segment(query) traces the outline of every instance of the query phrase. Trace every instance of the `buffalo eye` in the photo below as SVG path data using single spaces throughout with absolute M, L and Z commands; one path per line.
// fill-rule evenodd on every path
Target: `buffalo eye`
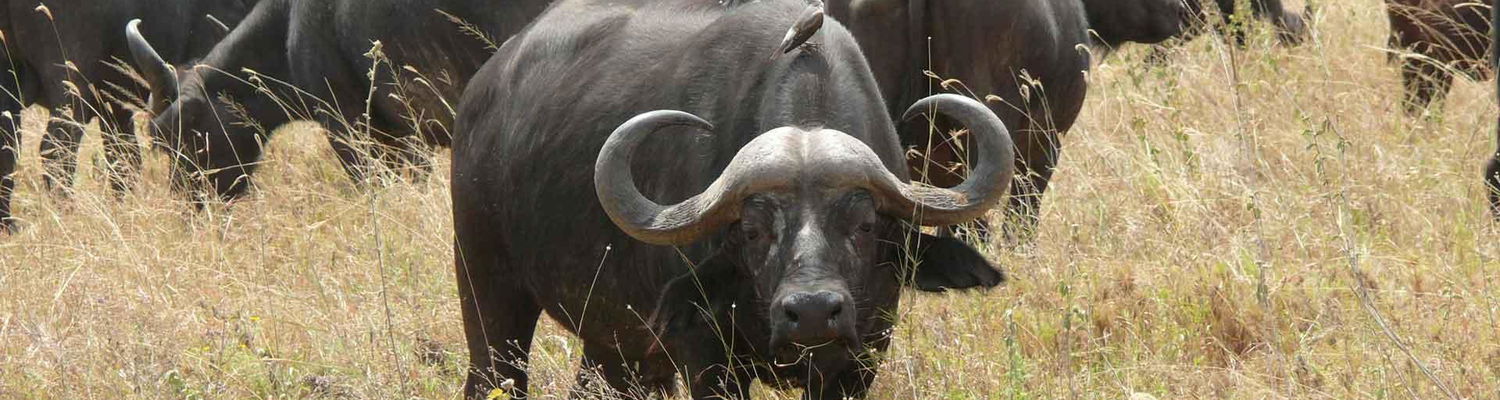
M 861 190 L 848 194 L 844 199 L 841 208 L 843 216 L 839 217 L 846 223 L 853 223 L 857 233 L 867 234 L 873 232 L 878 218 L 875 212 L 873 199 L 868 192 Z
M 736 238 L 739 243 L 752 243 L 760 240 L 766 235 L 757 224 L 747 220 L 742 220 L 736 225 L 735 232 L 737 232 Z
M 747 241 L 751 242 L 755 242 L 767 239 L 775 239 L 775 233 L 767 228 L 767 224 L 763 221 L 753 221 L 747 220 L 742 222 L 740 226 L 743 238 Z
M 741 234 L 744 239 L 751 242 L 755 242 L 769 239 L 773 241 L 776 237 L 774 230 L 770 229 L 773 217 L 772 204 L 767 199 L 753 197 L 746 201 L 740 224 Z

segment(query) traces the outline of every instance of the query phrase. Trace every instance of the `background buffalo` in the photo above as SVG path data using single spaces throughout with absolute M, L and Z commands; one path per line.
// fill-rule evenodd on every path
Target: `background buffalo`
M 148 37 L 133 38 L 141 51 L 134 58 L 158 91 L 154 95 L 172 100 L 157 112 L 153 125 L 180 156 L 176 161 L 177 182 L 195 188 L 205 186 L 220 199 L 232 199 L 245 193 L 262 153 L 262 145 L 275 128 L 298 118 L 319 121 L 348 176 L 363 184 L 374 170 L 373 160 L 397 171 L 412 169 L 418 177 L 430 169 L 428 147 L 449 145 L 453 100 L 502 39 L 519 30 L 546 6 L 547 0 L 511 1 L 500 7 L 483 0 L 439 0 L 420 2 L 397 0 L 264 0 L 198 67 L 185 69 L 176 77 L 152 55 Z
M 1309 27 L 1304 15 L 1287 9 L 1281 0 L 1214 0 L 1219 10 L 1221 32 L 1226 28 L 1229 35 L 1238 43 L 1243 44 L 1245 39 L 1244 24 L 1252 19 L 1262 19 L 1271 22 L 1276 29 L 1278 36 L 1283 43 L 1294 44 L 1301 43 L 1310 34 Z M 1205 0 L 1184 0 L 1195 22 L 1209 22 L 1209 15 L 1205 6 Z M 1243 13 L 1242 2 L 1247 3 L 1250 8 L 1248 17 Z M 1306 10 L 1312 10 L 1310 2 Z
M 830 15 L 848 24 L 869 60 L 891 116 L 900 116 L 907 105 L 938 91 L 949 91 L 980 97 L 1007 124 L 1015 140 L 1017 175 L 1012 188 L 1009 209 L 1021 221 L 1021 229 L 1028 230 L 1037 221 L 1040 203 L 1060 156 L 1059 136 L 1071 128 L 1081 109 L 1087 89 L 1085 78 L 1091 60 L 1086 50 L 1088 23 L 1083 4 L 1075 0 L 1016 0 L 1003 7 L 981 0 L 877 0 L 863 1 L 837 0 L 830 2 Z M 909 158 L 913 175 L 940 187 L 956 185 L 967 172 L 968 166 L 998 155 L 968 151 L 974 148 L 964 137 L 948 135 L 956 125 L 939 118 L 935 125 L 925 121 L 907 121 L 898 125 L 902 143 L 913 150 Z
M 1386 9 L 1390 22 L 1389 46 L 1394 50 L 1408 52 L 1392 56 L 1400 60 L 1402 80 L 1405 88 L 1405 109 L 1409 115 L 1418 114 L 1434 101 L 1440 101 L 1450 89 L 1455 73 L 1477 80 L 1489 79 L 1493 72 L 1486 61 L 1491 47 L 1489 6 L 1493 4 L 1493 0 L 1386 0 Z
M 118 191 L 126 189 L 140 164 L 139 144 L 134 131 L 133 115 L 146 93 L 120 65 L 130 56 L 128 44 L 118 33 L 131 19 L 142 19 L 151 23 L 146 32 L 158 38 L 163 59 L 181 64 L 202 56 L 243 17 L 256 0 L 72 0 L 28 1 L 13 0 L 0 2 L 0 32 L 4 33 L 0 67 L 7 73 L 0 73 L 0 112 L 6 113 L 6 121 L 0 121 L 0 232 L 10 229 L 15 223 L 9 206 L 16 187 L 13 177 L 21 144 L 19 131 L 22 108 L 35 104 L 53 110 L 40 148 L 47 167 L 46 183 L 51 189 L 68 190 L 75 174 L 77 154 L 88 122 L 97 115 L 106 142 L 107 172 L 113 187 Z

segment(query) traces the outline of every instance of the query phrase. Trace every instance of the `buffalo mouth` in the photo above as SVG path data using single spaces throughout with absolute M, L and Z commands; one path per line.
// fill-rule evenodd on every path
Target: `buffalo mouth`
M 842 318 L 847 325 L 825 331 L 817 335 L 798 334 L 796 323 L 779 317 L 773 324 L 776 328 L 772 335 L 770 343 L 771 361 L 776 367 L 790 367 L 798 365 L 823 365 L 832 363 L 841 364 L 855 357 L 862 352 L 863 343 L 850 315 Z
M 774 365 L 778 367 L 789 367 L 801 365 L 815 365 L 833 361 L 846 361 L 853 358 L 859 351 L 859 346 L 844 339 L 839 338 L 818 344 L 809 345 L 796 343 L 789 343 L 775 348 L 773 360 Z

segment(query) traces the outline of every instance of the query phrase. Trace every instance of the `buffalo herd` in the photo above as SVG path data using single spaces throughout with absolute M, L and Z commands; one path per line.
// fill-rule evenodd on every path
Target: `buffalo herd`
M 360 185 L 392 170 L 419 179 L 430 172 L 432 147 L 451 147 L 455 271 L 470 359 L 464 395 L 482 399 L 498 389 L 516 398 L 528 395 L 527 355 L 539 319 L 545 313 L 581 339 L 584 369 L 598 373 L 600 389 L 646 396 L 673 391 L 680 376 L 693 398 L 746 398 L 751 381 L 800 389 L 812 399 L 862 398 L 872 386 L 904 287 L 929 292 L 995 287 L 1006 279 L 1001 269 L 946 227 L 979 222 L 993 209 L 1005 208 L 1006 228 L 1032 229 L 1060 155 L 1060 139 L 1079 118 L 1094 54 L 1131 43 L 1156 44 L 1217 30 L 1234 42 L 1244 42 L 1241 14 L 1266 20 L 1287 45 L 1308 39 L 1312 14 L 1290 11 L 1278 0 L 1003 0 L 809 0 L 320 0 L 8 0 L 0 12 L 6 98 L 0 137 L 0 232 L 16 229 L 11 209 L 22 109 L 34 103 L 53 110 L 41 145 L 48 187 L 66 197 L 86 123 L 96 116 L 103 131 L 109 182 L 117 193 L 129 190 L 142 162 L 133 115 L 145 111 L 150 147 L 169 154 L 172 186 L 194 202 L 236 199 L 246 193 L 270 132 L 295 119 L 318 122 L 346 173 Z M 1404 108 L 1414 116 L 1445 94 L 1455 74 L 1483 79 L 1493 72 L 1490 1 L 1386 0 L 1392 30 L 1390 40 L 1406 89 Z M 1500 155 L 1485 168 L 1493 209 L 1500 216 Z
M 503 11 L 495 12 L 481 0 L 325 0 L 260 0 L 242 23 L 195 65 L 175 69 L 162 60 L 152 38 L 133 28 L 127 32 L 133 57 L 152 89 L 155 135 L 174 156 L 174 181 L 196 195 L 211 195 L 228 201 L 245 193 L 260 156 L 261 146 L 271 130 L 296 118 L 319 122 L 346 172 L 356 181 L 364 181 L 371 169 L 366 160 L 382 162 L 394 169 L 409 168 L 420 174 L 430 166 L 423 158 L 425 146 L 449 146 L 454 114 L 446 99 L 457 99 L 468 81 L 493 51 L 489 37 L 476 37 L 476 32 L 504 38 L 516 33 L 547 6 L 548 0 L 510 0 Z M 453 19 L 460 19 L 468 29 L 460 29 Z
M 110 180 L 116 190 L 125 190 L 140 160 L 139 148 L 134 135 L 132 100 L 144 97 L 121 63 L 130 57 L 129 45 L 119 31 L 132 19 L 147 21 L 146 32 L 160 38 L 162 59 L 189 64 L 206 55 L 251 8 L 255 0 L 177 0 L 163 7 L 160 0 L 54 0 L 43 3 L 27 1 L 6 1 L 0 8 L 0 28 L 4 49 L 0 62 L 10 72 L 0 76 L 4 92 L 0 108 L 6 120 L 0 122 L 0 231 L 9 230 L 15 222 L 9 209 L 15 188 L 14 175 L 20 145 L 21 110 L 30 105 L 41 105 L 53 111 L 41 144 L 48 186 L 61 192 L 69 189 L 75 168 L 77 151 L 90 118 L 98 116 L 103 133 Z

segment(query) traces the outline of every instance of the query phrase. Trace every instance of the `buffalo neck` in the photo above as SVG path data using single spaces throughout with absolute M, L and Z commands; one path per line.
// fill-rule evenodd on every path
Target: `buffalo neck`
M 244 81 L 252 75 L 269 77 L 256 84 L 262 84 L 276 93 L 290 89 L 277 79 L 288 76 L 290 70 L 285 47 L 288 38 L 289 8 L 286 0 L 264 0 L 259 2 L 242 23 L 237 27 L 205 57 L 198 68 L 202 72 L 199 84 L 208 93 L 226 92 L 244 97 L 256 94 L 256 88 Z M 277 110 L 248 110 L 258 118 L 272 118 L 280 114 Z M 276 121 L 262 120 L 262 124 Z

